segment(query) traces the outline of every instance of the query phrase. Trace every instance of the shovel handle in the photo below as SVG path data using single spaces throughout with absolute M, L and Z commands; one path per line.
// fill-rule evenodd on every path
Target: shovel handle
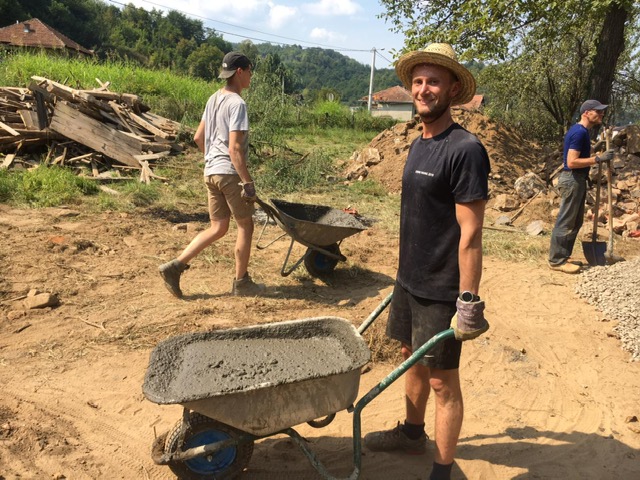
M 612 164 L 613 160 L 609 160 L 607 163 L 607 186 L 609 214 L 608 222 L 609 226 L 609 239 L 607 251 L 608 255 L 613 255 L 613 211 L 612 188 Z M 605 132 L 606 146 L 607 150 L 610 149 L 611 139 L 611 127 L 606 127 Z

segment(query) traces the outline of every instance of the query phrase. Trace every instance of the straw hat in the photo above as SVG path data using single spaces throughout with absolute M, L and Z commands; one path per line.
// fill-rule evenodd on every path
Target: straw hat
M 475 93 L 476 87 L 476 83 L 472 74 L 463 65 L 458 62 L 457 57 L 451 45 L 444 43 L 432 43 L 423 50 L 414 51 L 404 54 L 396 63 L 395 69 L 398 76 L 406 88 L 411 89 L 412 81 L 412 71 L 417 65 L 426 64 L 432 64 L 441 66 L 446 68 L 453 72 L 460 82 L 462 88 L 460 92 L 453 100 L 451 105 L 460 105 L 471 101 Z

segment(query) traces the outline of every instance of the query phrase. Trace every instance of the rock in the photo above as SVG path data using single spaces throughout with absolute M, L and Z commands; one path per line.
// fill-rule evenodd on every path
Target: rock
M 495 225 L 503 226 L 504 225 L 509 225 L 511 224 L 511 220 L 509 216 L 505 215 L 501 215 L 494 221 Z
M 494 207 L 502 211 L 509 211 L 514 210 L 519 207 L 519 202 L 513 196 L 506 194 L 501 194 L 496 197 L 494 204 Z
M 525 230 L 527 234 L 531 236 L 535 236 L 539 235 L 544 232 L 545 228 L 544 226 L 544 222 L 540 220 L 535 221 L 528 224 Z
M 515 191 L 521 199 L 526 200 L 532 197 L 537 193 L 546 190 L 546 184 L 539 176 L 532 172 L 529 172 L 516 180 L 514 186 Z
M 51 307 L 59 305 L 59 300 L 55 294 L 47 293 L 42 293 L 32 296 L 28 296 L 23 302 L 26 309 L 33 309 Z
M 625 418 L 625 423 L 633 423 L 638 422 L 638 417 L 634 415 L 633 415 Z

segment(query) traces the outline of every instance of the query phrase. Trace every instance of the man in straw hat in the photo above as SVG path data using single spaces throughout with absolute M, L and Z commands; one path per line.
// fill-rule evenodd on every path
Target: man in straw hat
M 395 69 L 404 86 L 411 90 L 416 110 L 422 122 L 422 135 L 411 145 L 403 174 L 401 207 L 399 264 L 387 328 L 387 336 L 401 342 L 402 354 L 406 359 L 432 336 L 452 326 L 456 336 L 441 342 L 405 373 L 406 420 L 391 430 L 369 433 L 364 438 L 365 446 L 374 451 L 398 450 L 414 454 L 425 453 L 428 438 L 424 428 L 426 404 L 432 389 L 435 394 L 435 453 L 430 479 L 449 479 L 463 418 L 463 404 L 458 371 L 462 340 L 474 338 L 486 331 L 489 326 L 483 315 L 484 303 L 478 295 L 482 266 L 482 227 L 488 191 L 489 158 L 485 149 L 477 138 L 452 120 L 451 107 L 469 102 L 475 93 L 476 84 L 473 76 L 459 61 L 449 44 L 432 44 L 423 50 L 407 53 L 398 60 Z
M 204 179 L 208 192 L 208 202 L 210 222 L 209 228 L 200 232 L 196 236 L 176 259 L 160 265 L 159 272 L 168 291 L 177 298 L 182 298 L 180 283 L 181 274 L 189 267 L 189 262 L 208 246 L 227 234 L 232 214 L 237 226 L 237 237 L 235 249 L 235 276 L 231 291 L 233 295 L 255 296 L 264 292 L 266 286 L 254 283 L 247 271 L 254 227 L 252 218 L 256 196 L 255 186 L 247 167 L 249 121 L 245 102 L 240 95 L 243 90 L 249 88 L 252 75 L 252 63 L 243 53 L 229 52 L 224 56 L 219 78 L 226 80 L 226 85 L 211 96 L 207 103 L 200 123 L 193 138 L 200 151 L 204 153 Z

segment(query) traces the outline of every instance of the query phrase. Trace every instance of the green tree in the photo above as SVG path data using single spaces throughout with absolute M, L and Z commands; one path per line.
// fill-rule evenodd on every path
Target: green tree
M 224 54 L 218 47 L 212 45 L 204 44 L 191 53 L 186 60 L 186 65 L 188 69 L 188 73 L 193 76 L 202 78 L 208 81 L 214 80 L 217 76 Z
M 576 109 L 580 100 L 588 96 L 607 103 L 614 81 L 618 61 L 624 50 L 626 32 L 634 27 L 638 17 L 638 4 L 632 0 L 567 0 L 563 2 L 552 0 L 543 0 L 516 2 L 509 0 L 489 0 L 474 2 L 463 0 L 435 0 L 417 3 L 410 0 L 380 0 L 386 11 L 381 16 L 392 23 L 394 31 L 403 32 L 406 37 L 405 48 L 410 49 L 422 48 L 432 42 L 448 42 L 456 45 L 464 58 L 511 60 L 521 55 L 524 50 L 524 40 L 534 31 L 534 38 L 553 39 L 561 37 L 568 31 L 576 32 L 581 28 L 592 28 L 598 35 L 593 41 L 594 54 L 588 63 L 582 65 L 586 71 L 588 80 L 581 95 L 562 117 L 569 115 Z M 555 58 L 568 52 L 556 52 Z
M 257 65 L 256 64 L 260 55 L 258 49 L 254 43 L 249 40 L 244 40 L 238 45 L 237 50 L 238 51 L 246 56 L 251 61 L 253 65 Z

